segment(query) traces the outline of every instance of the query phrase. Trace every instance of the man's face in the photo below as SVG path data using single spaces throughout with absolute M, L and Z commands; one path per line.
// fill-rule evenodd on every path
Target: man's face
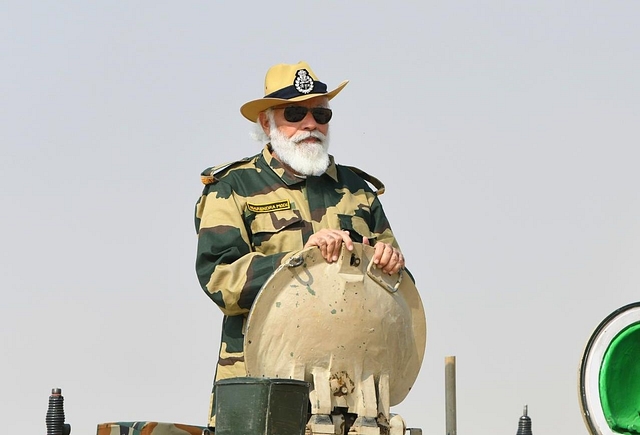
M 308 108 L 327 107 L 329 101 L 324 97 L 317 97 L 310 100 L 273 109 L 269 114 L 264 112 L 260 114 L 260 122 L 263 129 L 270 139 L 270 144 L 275 156 L 280 162 L 284 163 L 299 174 L 308 175 L 321 175 L 326 169 L 330 162 L 328 152 L 329 142 L 328 129 L 328 123 L 322 124 L 317 122 L 309 111 L 300 121 L 294 122 L 287 121 L 284 116 L 284 107 L 295 105 Z

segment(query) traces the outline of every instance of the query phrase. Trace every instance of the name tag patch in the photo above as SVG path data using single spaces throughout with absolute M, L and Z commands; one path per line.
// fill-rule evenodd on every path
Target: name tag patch
M 271 203 L 263 204 L 255 204 L 247 203 L 247 208 L 251 211 L 255 213 L 264 213 L 281 210 L 290 210 L 291 208 L 290 201 L 287 199 L 280 201 Z

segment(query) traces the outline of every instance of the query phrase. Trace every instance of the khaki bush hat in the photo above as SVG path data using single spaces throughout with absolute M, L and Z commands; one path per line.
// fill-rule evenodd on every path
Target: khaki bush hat
M 265 79 L 265 97 L 250 101 L 244 104 L 240 109 L 243 116 L 253 122 L 257 121 L 259 113 L 269 108 L 291 102 L 301 101 L 320 96 L 326 96 L 330 100 L 340 92 L 347 84 L 348 80 L 343 81 L 339 86 L 328 93 L 326 84 L 320 81 L 306 62 L 302 61 L 296 64 L 280 64 L 273 66 L 267 71 Z

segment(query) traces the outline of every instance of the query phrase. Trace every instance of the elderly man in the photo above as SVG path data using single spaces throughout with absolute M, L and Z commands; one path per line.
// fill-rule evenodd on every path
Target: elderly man
M 265 80 L 265 96 L 244 104 L 240 109 L 243 116 L 255 123 L 260 135 L 268 142 L 260 154 L 236 162 L 206 169 L 202 174 L 204 190 L 196 206 L 195 221 L 198 238 L 196 270 L 202 288 L 224 313 L 221 342 L 215 380 L 246 375 L 243 353 L 243 325 L 254 301 L 263 284 L 276 269 L 303 248 L 317 246 L 327 262 L 336 262 L 343 244 L 351 251 L 355 242 L 371 245 L 375 248 L 374 261 L 384 273 L 394 274 L 404 267 L 404 260 L 378 198 L 384 188 L 378 180 L 355 168 L 336 164 L 329 152 L 329 122 L 333 116 L 328 102 L 346 86 L 347 80 L 330 92 L 305 62 L 294 64 L 279 64 L 268 69 Z M 215 425 L 213 399 L 212 395 L 210 427 Z M 375 193 L 368 183 L 379 189 Z

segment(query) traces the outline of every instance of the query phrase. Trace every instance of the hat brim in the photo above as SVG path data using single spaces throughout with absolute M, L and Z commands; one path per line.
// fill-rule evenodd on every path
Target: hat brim
M 334 97 L 347 85 L 349 81 L 345 80 L 333 90 L 327 93 L 315 94 L 309 94 L 296 97 L 290 99 L 270 98 L 262 98 L 250 101 L 241 106 L 240 111 L 243 116 L 250 121 L 255 122 L 258 120 L 259 113 L 269 108 L 293 102 L 305 101 L 306 100 L 317 97 L 326 97 L 330 100 Z

